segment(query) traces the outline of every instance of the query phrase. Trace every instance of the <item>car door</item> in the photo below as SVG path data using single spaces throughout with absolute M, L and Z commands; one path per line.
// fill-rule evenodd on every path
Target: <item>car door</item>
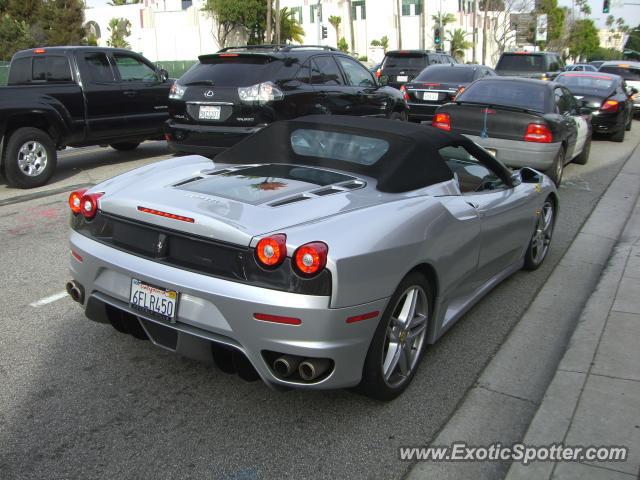
M 580 114 L 579 107 L 575 98 L 567 88 L 562 87 L 564 102 L 568 106 L 569 116 L 573 119 L 576 130 L 576 140 L 573 154 L 570 158 L 574 158 L 582 152 L 588 138 L 590 132 L 589 121 L 587 116 Z
M 454 173 L 462 195 L 467 203 L 477 210 L 481 223 L 480 246 L 475 282 L 478 287 L 519 261 L 528 245 L 536 219 L 536 213 L 531 205 L 528 191 L 507 185 L 490 165 L 484 162 L 478 153 L 472 153 L 463 146 L 448 146 L 440 150 L 440 154 Z
M 81 84 L 83 89 L 86 105 L 85 110 L 86 114 L 87 134 L 85 140 L 90 141 L 97 139 L 118 137 L 126 133 L 127 127 L 123 121 L 124 110 L 122 98 L 122 92 L 119 84 L 110 57 L 103 51 L 88 51 L 82 50 L 75 54 L 81 78 Z
M 161 133 L 163 123 L 168 117 L 168 93 L 169 85 L 161 79 L 155 67 L 136 54 L 116 52 L 112 56 L 114 65 L 121 84 L 122 101 L 125 108 L 125 120 L 131 134 L 150 134 L 156 132 Z
M 323 113 L 328 114 L 351 115 L 356 102 L 354 93 L 351 88 L 345 85 L 345 81 L 341 72 L 333 57 L 329 55 L 320 55 L 312 58 L 310 62 L 311 70 L 311 76 L 310 80 L 316 93 L 317 102 L 321 107 Z
M 387 105 L 387 95 L 380 88 L 369 71 L 358 62 L 345 56 L 335 57 L 343 72 L 347 84 L 347 88 L 351 89 L 351 93 L 355 101 L 351 111 L 351 115 L 382 117 L 386 115 Z
M 568 162 L 578 154 L 580 153 L 580 146 L 577 142 L 578 136 L 578 124 L 576 121 L 576 112 L 572 112 L 572 103 L 575 104 L 575 100 L 571 94 L 566 95 L 567 90 L 562 87 L 556 87 L 554 90 L 554 101 L 557 113 L 561 116 L 559 119 L 563 137 L 567 143 L 567 148 L 565 161 Z

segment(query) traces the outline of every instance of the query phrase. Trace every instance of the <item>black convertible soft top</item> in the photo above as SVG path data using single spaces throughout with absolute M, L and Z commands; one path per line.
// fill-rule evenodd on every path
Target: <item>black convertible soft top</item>
M 453 173 L 439 154 L 439 149 L 448 146 L 464 146 L 469 152 L 485 161 L 489 155 L 482 152 L 472 141 L 458 134 L 445 132 L 428 126 L 384 119 L 329 115 L 312 115 L 291 120 L 276 122 L 247 138 L 215 157 L 216 163 L 243 164 L 270 163 L 307 165 L 329 168 L 369 176 L 377 179 L 377 189 L 383 192 L 396 193 L 410 191 L 452 179 Z M 369 165 L 332 158 L 296 154 L 292 148 L 291 133 L 299 129 L 306 129 L 345 133 L 386 140 L 390 147 L 376 162 Z

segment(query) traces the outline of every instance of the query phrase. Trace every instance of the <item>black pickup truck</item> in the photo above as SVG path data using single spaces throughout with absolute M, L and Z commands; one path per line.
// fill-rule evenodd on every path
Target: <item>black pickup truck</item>
M 110 145 L 117 150 L 133 150 L 146 139 L 162 138 L 162 126 L 168 115 L 168 95 L 172 82 L 168 78 L 168 74 L 140 55 L 127 50 L 92 47 L 48 47 L 17 52 L 12 58 L 7 87 L 0 87 L 0 168 L 9 185 L 21 188 L 30 188 L 44 185 L 54 173 L 57 162 L 57 151 L 68 146 Z

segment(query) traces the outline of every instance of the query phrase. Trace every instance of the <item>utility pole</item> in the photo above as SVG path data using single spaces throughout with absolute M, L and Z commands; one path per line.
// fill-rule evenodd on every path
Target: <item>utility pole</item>
M 348 10 L 349 29 L 350 35 L 350 46 L 351 52 L 355 52 L 355 39 L 353 25 L 352 5 L 351 0 L 348 0 L 347 4 Z
M 322 43 L 322 37 L 321 33 L 322 29 L 321 18 L 321 0 L 317 0 L 315 13 L 316 17 L 317 31 L 317 45 L 321 45 Z
M 426 1 L 422 0 L 421 3 L 420 26 L 420 48 L 424 51 L 426 48 L 426 37 L 425 30 L 426 12 L 425 14 L 426 6 Z
M 281 31 L 280 4 L 280 0 L 275 0 L 275 10 L 276 8 L 275 17 L 275 31 L 276 41 L 275 43 L 279 45 L 281 42 Z
M 487 20 L 488 14 L 489 0 L 484 0 L 484 10 L 483 25 L 482 60 L 482 65 L 486 65 L 487 41 Z
M 273 43 L 272 28 L 272 1 L 274 0 L 267 0 L 267 13 L 266 36 L 266 41 L 265 43 L 269 44 Z
M 398 45 L 398 49 L 402 49 L 402 41 L 401 20 L 401 11 L 400 0 L 396 0 L 397 14 L 397 23 Z
M 477 62 L 477 49 L 476 49 L 478 37 L 477 32 L 477 0 L 473 0 L 473 7 L 472 30 L 473 28 L 472 37 L 473 42 L 472 53 L 472 60 L 475 65 Z

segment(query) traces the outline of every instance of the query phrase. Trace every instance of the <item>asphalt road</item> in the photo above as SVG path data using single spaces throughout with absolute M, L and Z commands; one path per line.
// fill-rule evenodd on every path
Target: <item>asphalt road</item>
M 398 460 L 398 446 L 425 446 L 444 424 L 553 269 L 601 195 L 640 140 L 640 122 L 636 122 L 623 145 L 602 140 L 593 143 L 590 162 L 586 166 L 568 165 L 562 190 L 560 215 L 549 258 L 538 272 L 519 272 L 494 290 L 435 345 L 430 347 L 410 388 L 393 403 L 381 404 L 347 391 L 319 392 L 275 392 L 259 382 L 251 383 L 172 354 L 88 320 L 70 299 L 51 297 L 63 290 L 68 262 L 66 193 L 71 185 L 90 183 L 168 155 L 162 143 L 144 144 L 138 152 L 123 154 L 107 149 L 92 148 L 63 152 L 55 182 L 35 191 L 15 191 L 0 184 L 0 279 L 2 287 L 0 325 L 0 478 L 198 478 L 234 480 L 298 478 L 400 478 L 411 465 Z

